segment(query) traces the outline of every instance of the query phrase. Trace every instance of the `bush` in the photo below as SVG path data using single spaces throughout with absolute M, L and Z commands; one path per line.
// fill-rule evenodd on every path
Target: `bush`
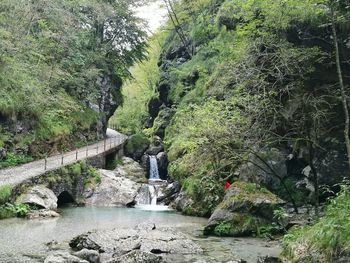
M 5 160 L 1 161 L 0 162 L 0 168 L 5 168 L 15 166 L 33 161 L 33 159 L 31 156 L 17 155 L 13 154 L 15 153 L 8 153 Z
M 125 153 L 127 156 L 131 156 L 135 157 L 143 154 L 143 152 L 147 149 L 150 144 L 150 140 L 143 134 L 142 133 L 138 133 L 133 135 L 128 139 L 128 140 L 125 146 Z
M 14 217 L 25 217 L 28 213 L 30 210 L 30 206 L 26 204 L 15 204 L 7 203 L 5 204 L 0 206 L 0 219 L 2 219 Z
M 2 205 L 8 202 L 9 202 L 9 200 L 11 196 L 12 191 L 12 187 L 8 185 L 4 185 L 6 186 L 0 186 L 0 205 Z
M 302 259 L 314 262 L 334 262 L 338 259 L 345 256 L 350 256 L 350 220 L 349 216 L 350 212 L 350 192 L 348 186 L 343 186 L 341 191 L 336 198 L 332 199 L 327 207 L 325 216 L 318 221 L 315 225 L 311 226 L 294 228 L 295 229 L 290 230 L 283 240 L 283 255 L 291 262 L 300 262 Z

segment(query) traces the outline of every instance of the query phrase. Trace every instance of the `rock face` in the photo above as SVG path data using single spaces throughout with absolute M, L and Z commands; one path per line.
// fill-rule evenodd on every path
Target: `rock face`
M 141 167 L 139 163 L 130 158 L 126 157 L 123 157 L 122 160 L 123 164 L 119 166 L 115 169 L 115 173 L 116 172 L 118 177 L 125 177 L 139 183 L 146 183 L 147 181 L 146 175 L 146 171 Z
M 182 189 L 178 195 L 177 195 L 175 200 L 171 204 L 172 207 L 178 211 L 184 212 L 184 214 L 186 210 L 193 205 L 194 202 L 193 201 Z
M 73 250 L 80 250 L 85 249 L 98 251 L 100 253 L 102 262 L 162 262 L 160 257 L 165 257 L 169 254 L 195 254 L 203 252 L 201 248 L 193 242 L 184 234 L 168 228 L 162 228 L 158 229 L 154 224 L 142 224 L 133 229 L 117 229 L 91 232 L 78 236 L 71 241 L 70 245 Z
M 100 170 L 101 183 L 92 190 L 85 192 L 86 200 L 86 205 L 101 206 L 120 206 L 118 207 L 132 206 L 135 202 L 135 198 L 141 186 L 141 185 L 127 178 L 120 176 L 117 172 L 113 171 L 104 170 Z
M 216 209 L 210 218 L 208 223 L 204 231 L 205 234 L 211 234 L 221 236 L 247 236 L 257 232 L 258 228 L 272 223 L 274 210 L 284 203 L 273 194 L 264 188 L 260 188 L 256 185 L 251 183 L 236 182 L 228 189 L 223 201 Z
M 180 183 L 174 182 L 172 183 L 167 185 L 163 191 L 162 190 L 162 195 L 158 195 L 158 200 L 156 200 L 160 203 L 163 203 L 164 205 L 168 205 L 173 201 L 176 199 L 179 194 L 181 188 L 179 184 Z
M 50 210 L 56 210 L 57 208 L 57 198 L 53 191 L 41 185 L 39 185 L 31 188 L 26 192 L 28 193 L 21 195 L 18 201 L 21 202 L 19 203 L 34 205 L 40 208 L 42 208 Z

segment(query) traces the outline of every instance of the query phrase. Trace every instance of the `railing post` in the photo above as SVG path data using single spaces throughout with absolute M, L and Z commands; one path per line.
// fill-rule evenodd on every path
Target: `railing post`
M 44 169 L 46 172 L 47 168 L 47 156 L 45 154 L 45 160 Z
M 98 153 L 98 151 L 99 145 L 97 143 L 96 153 Z
M 78 149 L 76 147 L 76 160 L 78 160 Z
M 64 161 L 64 155 L 62 150 L 61 155 L 61 165 L 63 165 Z

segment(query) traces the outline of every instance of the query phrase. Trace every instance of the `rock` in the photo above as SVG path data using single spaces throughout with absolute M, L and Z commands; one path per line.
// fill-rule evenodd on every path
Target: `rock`
M 74 249 L 80 250 L 85 248 L 88 249 L 92 249 L 103 253 L 105 259 L 118 258 L 132 251 L 136 250 L 142 252 L 162 255 L 171 254 L 194 254 L 203 252 L 201 248 L 192 241 L 184 234 L 168 228 L 157 228 L 152 224 L 144 224 L 132 229 L 119 229 L 99 231 L 90 232 L 79 236 L 75 238 L 70 242 L 70 246 Z
M 179 183 L 175 182 L 174 182 L 170 184 L 166 186 L 167 187 L 163 190 L 163 194 L 162 196 L 158 196 L 158 202 L 165 204 L 163 205 L 168 205 L 172 202 L 175 201 L 179 194 L 181 188 Z
M 42 185 L 38 185 L 31 188 L 24 194 L 19 197 L 18 202 L 20 203 L 34 205 L 40 208 L 42 208 L 50 210 L 56 210 L 57 208 L 57 198 L 53 191 L 49 189 Z
M 50 210 L 46 209 L 42 209 L 38 210 L 32 210 L 28 213 L 26 217 L 29 219 L 43 219 L 59 217 L 61 216 L 55 211 Z
M 178 211 L 184 212 L 185 211 L 187 207 L 192 206 L 194 202 L 193 201 L 185 192 L 181 189 L 180 193 L 178 195 L 175 200 L 171 205 L 174 208 Z
M 144 154 L 141 158 L 140 162 L 141 166 L 145 171 L 149 171 L 149 156 L 148 154 Z
M 149 146 L 150 142 L 147 137 L 146 137 L 142 134 L 135 134 L 131 136 L 130 136 L 125 145 L 124 150 L 126 156 L 129 157 L 133 158 L 135 160 L 139 161 Z
M 283 204 L 282 200 L 264 188 L 260 188 L 256 185 L 251 183 L 235 182 L 227 191 L 223 201 L 218 206 L 210 218 L 204 232 L 206 234 L 211 234 L 221 236 L 247 236 L 256 233 L 259 226 L 265 226 L 272 223 L 273 219 L 273 211 L 281 205 Z
M 160 177 L 161 179 L 165 180 L 167 179 L 167 175 L 168 161 L 167 156 L 165 152 L 159 152 L 156 156 L 158 164 L 158 168 Z
M 74 255 L 89 262 L 90 263 L 100 263 L 100 256 L 98 252 L 94 250 L 83 249 L 79 251 L 72 254 Z
M 162 145 L 158 146 L 151 145 L 148 149 L 147 148 L 146 154 L 151 155 L 156 155 L 165 149 L 164 148 Z
M 159 114 L 158 115 L 154 122 L 153 128 L 155 132 L 155 135 L 160 136 L 158 137 L 164 138 L 165 132 L 166 127 L 170 124 L 171 119 L 174 113 L 174 111 L 170 108 L 162 105 L 160 108 Z
M 56 251 L 51 254 L 45 259 L 44 263 L 89 263 L 89 262 L 78 257 L 72 255 L 67 252 L 63 251 Z
M 0 160 L 2 160 L 6 159 L 7 153 L 6 149 L 4 148 L 0 148 Z
M 265 257 L 259 257 L 257 263 L 282 263 L 282 260 L 276 257 L 273 257 L 267 256 Z
M 140 164 L 132 159 L 127 157 L 123 157 L 122 160 L 123 164 L 119 166 L 115 169 L 116 175 L 118 177 L 125 177 L 139 183 L 145 183 L 147 182 L 146 171 L 142 168 Z
M 129 179 L 124 177 L 120 177 L 115 171 L 99 170 L 101 177 L 101 183 L 94 188 L 92 196 L 89 191 L 85 196 L 89 196 L 86 199 L 86 205 L 101 206 L 117 206 L 121 207 L 130 206 L 135 203 L 135 198 L 141 186 L 142 185 Z
M 140 250 L 134 250 L 118 258 L 109 260 L 110 261 L 106 261 L 106 263 L 160 263 L 164 262 L 161 256 L 156 255 L 151 253 L 139 251 Z

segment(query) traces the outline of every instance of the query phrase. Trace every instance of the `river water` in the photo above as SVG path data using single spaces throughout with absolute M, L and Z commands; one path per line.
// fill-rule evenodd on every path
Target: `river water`
M 54 240 L 60 243 L 67 241 L 82 233 L 96 229 L 108 229 L 132 227 L 144 222 L 150 222 L 154 223 L 158 226 L 173 227 L 190 235 L 192 239 L 202 247 L 205 251 L 204 255 L 186 256 L 187 257 L 175 262 L 196 262 L 193 260 L 205 260 L 208 262 L 224 262 L 234 258 L 243 258 L 248 262 L 256 262 L 258 255 L 277 255 L 280 249 L 274 244 L 269 244 L 262 240 L 255 239 L 220 238 L 212 237 L 206 238 L 201 235 L 201 231 L 207 220 L 202 218 L 183 216 L 177 213 L 168 211 L 158 212 L 128 208 L 103 208 L 82 207 L 78 208 L 65 208 L 60 211 L 61 217 L 55 219 L 43 220 L 8 219 L 0 221 L 0 263 L 9 262 L 10 263 L 21 262 L 42 262 L 43 257 L 47 252 L 47 248 L 46 244 Z

